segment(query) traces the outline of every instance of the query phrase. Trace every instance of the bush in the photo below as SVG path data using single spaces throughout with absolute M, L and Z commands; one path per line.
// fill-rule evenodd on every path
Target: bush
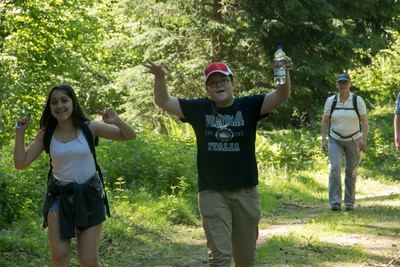
M 321 151 L 320 141 L 318 139 L 319 135 L 317 131 L 303 130 L 281 130 L 277 131 L 263 132 L 257 135 L 256 144 L 256 152 L 257 160 L 259 164 L 259 168 L 269 167 L 280 168 L 286 168 L 307 169 L 312 168 L 315 164 L 320 163 L 324 156 Z
M 171 187 L 180 185 L 181 181 L 188 184 L 189 189 L 195 191 L 197 186 L 196 151 L 196 146 L 194 142 L 168 137 L 164 137 L 159 134 L 144 131 L 138 133 L 138 137 L 135 140 L 127 142 L 114 142 L 102 140 L 97 152 L 99 164 L 102 169 L 105 180 L 111 190 L 116 188 L 115 184 L 118 178 L 122 177 L 126 183 L 126 187 L 134 190 L 144 188 L 150 192 L 160 195 L 164 192 L 171 193 L 172 191 Z
M 367 146 L 365 151 L 362 155 L 362 160 L 360 164 L 364 168 L 369 169 L 371 173 L 368 175 L 375 175 L 372 173 L 384 173 L 393 176 L 395 180 L 400 180 L 400 170 L 397 163 L 398 159 L 398 152 L 395 148 L 394 143 L 394 131 L 393 129 L 394 107 L 387 105 L 386 106 L 378 107 L 368 113 L 368 117 L 369 131 L 367 141 Z
M 41 214 L 42 206 L 46 191 L 46 187 L 47 173 L 49 169 L 48 156 L 44 155 L 40 156 L 37 160 L 24 170 L 19 171 L 14 168 L 13 155 L 13 146 L 10 145 L 1 147 L 0 160 L 0 226 L 8 224 L 25 214 L 26 210 L 32 210 L 37 214 Z

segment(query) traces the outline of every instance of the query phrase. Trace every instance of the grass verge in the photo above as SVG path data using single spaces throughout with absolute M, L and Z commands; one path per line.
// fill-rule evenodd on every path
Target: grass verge
M 263 171 L 259 189 L 261 193 L 263 215 L 260 225 L 260 235 L 257 251 L 257 266 L 400 266 L 399 252 L 400 244 L 398 238 L 400 231 L 398 223 L 400 212 L 399 208 L 400 192 L 397 182 L 390 182 L 386 179 L 375 180 L 360 178 L 356 209 L 352 212 L 331 212 L 327 200 L 327 169 L 317 171 L 287 172 Z M 131 195 L 127 189 L 123 198 L 116 194 L 110 194 L 113 217 L 104 223 L 101 241 L 100 255 L 103 266 L 207 266 L 206 241 L 199 220 L 196 202 L 196 194 L 155 197 L 144 191 Z M 51 266 L 49 245 L 47 239 L 47 231 L 41 228 L 41 218 L 36 214 L 31 214 L 1 230 L 0 247 L 2 261 L 0 266 Z M 74 240 L 70 266 L 78 266 L 76 251 L 76 240 Z

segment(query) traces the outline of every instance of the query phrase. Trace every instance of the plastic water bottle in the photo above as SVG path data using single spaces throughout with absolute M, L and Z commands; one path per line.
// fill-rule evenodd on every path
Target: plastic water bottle
M 275 84 L 285 84 L 286 79 L 285 62 L 284 63 L 285 54 L 283 50 L 282 51 L 282 46 L 277 46 L 278 50 L 275 52 L 274 56 L 276 60 L 274 68 L 274 80 Z

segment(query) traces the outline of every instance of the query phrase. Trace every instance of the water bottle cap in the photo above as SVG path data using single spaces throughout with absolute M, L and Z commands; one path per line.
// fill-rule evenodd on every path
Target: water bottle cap
M 282 46 L 278 46 L 277 48 L 278 50 L 284 48 Z

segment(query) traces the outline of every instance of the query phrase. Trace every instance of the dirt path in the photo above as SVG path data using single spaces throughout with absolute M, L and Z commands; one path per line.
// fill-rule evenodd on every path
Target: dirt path
M 400 218 L 400 199 L 399 201 L 400 188 L 387 188 L 385 190 L 365 196 L 358 197 L 356 201 L 357 206 L 355 212 L 359 211 L 361 213 L 366 210 L 379 206 L 389 207 L 394 206 L 393 212 L 390 218 L 380 218 L 368 223 L 368 227 L 362 231 L 354 233 L 341 233 L 334 236 L 320 236 L 317 242 L 325 242 L 340 248 L 362 248 L 363 252 L 371 256 L 369 259 L 360 264 L 350 265 L 353 266 L 400 266 L 400 226 L 385 229 L 385 219 L 398 222 Z M 318 216 L 325 216 L 332 213 L 328 204 L 325 204 L 317 206 L 309 207 L 294 206 L 288 207 L 286 211 L 281 215 L 275 216 L 274 221 L 279 222 L 264 228 L 260 228 L 258 246 L 261 246 L 274 236 L 287 236 L 291 233 L 301 233 L 306 225 L 314 218 L 318 218 Z M 331 264 L 322 266 L 343 266 L 341 262 L 336 263 L 332 262 Z M 306 239 L 303 248 L 299 245 L 299 249 L 303 249 L 307 244 Z M 297 266 L 316 266 L 314 265 L 294 265 Z M 293 266 L 284 264 L 283 266 Z M 294 216 L 288 215 L 288 212 Z M 301 214 L 300 219 L 298 214 Z

